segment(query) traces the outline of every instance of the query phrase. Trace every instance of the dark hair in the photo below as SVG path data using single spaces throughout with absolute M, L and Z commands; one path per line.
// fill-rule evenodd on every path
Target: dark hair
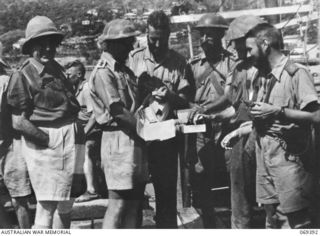
M 149 16 L 147 20 L 147 24 L 149 27 L 149 25 L 157 29 L 165 30 L 169 30 L 170 32 L 170 20 L 168 16 L 166 15 L 164 11 L 160 10 L 155 10 L 157 11 L 153 11 Z
M 79 69 L 81 74 L 84 76 L 86 72 L 86 70 L 84 65 L 80 60 L 77 60 L 73 61 L 67 64 L 66 67 L 68 69 L 72 67 L 75 67 Z
M 265 24 L 260 24 L 255 27 L 251 30 L 250 30 L 246 36 L 247 37 L 254 37 L 256 38 L 258 43 L 260 44 L 265 40 L 267 40 L 272 48 L 279 50 L 283 48 L 283 39 L 281 31 L 273 26 L 267 23 L 263 23 Z

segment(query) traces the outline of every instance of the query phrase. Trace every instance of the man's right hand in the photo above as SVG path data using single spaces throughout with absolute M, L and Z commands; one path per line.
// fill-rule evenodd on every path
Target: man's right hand
M 239 134 L 238 130 L 235 130 L 225 136 L 221 142 L 221 146 L 225 149 L 228 150 L 232 149 L 233 146 L 239 138 Z
M 197 114 L 203 114 L 205 111 L 203 107 L 197 104 L 192 104 L 191 107 L 191 109 L 188 116 L 188 123 L 193 123 L 194 119 Z
M 18 115 L 12 114 L 12 124 L 14 129 L 18 131 L 28 139 L 38 145 L 40 145 L 44 147 L 48 147 L 49 143 L 49 134 L 46 133 L 37 127 L 31 122 L 29 120 L 24 112 Z

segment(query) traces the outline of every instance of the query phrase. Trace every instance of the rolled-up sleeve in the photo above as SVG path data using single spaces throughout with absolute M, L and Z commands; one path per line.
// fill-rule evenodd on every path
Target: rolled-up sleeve
M 296 94 L 296 99 L 299 109 L 302 110 L 309 104 L 313 102 L 317 102 L 318 98 L 317 94 L 311 74 L 304 69 L 299 69 L 295 74 L 293 78 L 295 94 Z
M 32 107 L 32 95 L 31 88 L 29 84 L 26 79 L 20 72 L 16 71 L 12 75 L 9 81 L 8 87 L 7 90 L 7 99 L 8 105 L 12 107 L 13 111 L 23 112 L 27 112 L 31 111 Z
M 102 70 L 99 70 L 97 73 L 96 79 L 94 80 L 94 84 L 96 92 L 98 96 L 104 104 L 107 109 L 110 110 L 110 106 L 114 103 L 121 102 L 121 99 L 119 93 L 117 89 L 117 84 L 115 80 L 116 78 L 106 69 Z

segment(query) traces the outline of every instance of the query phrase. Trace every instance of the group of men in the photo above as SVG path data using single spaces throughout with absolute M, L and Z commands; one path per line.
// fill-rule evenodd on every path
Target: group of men
M 139 228 L 142 223 L 142 206 L 145 188 L 150 176 L 155 190 L 156 210 L 156 228 L 177 228 L 177 189 L 178 157 L 180 141 L 178 136 L 167 140 L 146 142 L 137 134 L 137 122 L 139 111 L 149 106 L 156 107 L 155 114 L 162 121 L 176 118 L 176 110 L 189 108 L 188 123 L 196 122 L 199 115 L 206 126 L 206 132 L 189 135 L 184 154 L 191 170 L 192 204 L 200 210 L 204 228 L 215 228 L 214 203 L 211 190 L 221 176 L 219 170 L 226 168 L 225 159 L 229 159 L 229 167 L 231 188 L 232 228 L 252 228 L 252 208 L 257 202 L 263 205 L 266 212 L 266 228 L 279 228 L 283 216 L 291 228 L 307 228 L 313 226 L 308 212 L 311 199 L 312 176 L 305 168 L 304 161 L 310 153 L 311 132 L 310 123 L 320 122 L 320 110 L 312 78 L 306 68 L 291 61 L 281 52 L 283 45 L 281 31 L 256 16 L 240 16 L 229 24 L 222 16 L 212 13 L 203 15 L 194 27 L 200 34 L 202 53 L 188 61 L 169 47 L 170 19 L 162 10 L 150 14 L 147 21 L 147 46 L 134 49 L 135 37 L 140 34 L 130 21 L 119 19 L 107 23 L 98 41 L 103 52 L 88 81 L 83 80 L 85 72 L 82 62 L 76 61 L 70 64 L 65 75 L 61 66 L 54 60 L 56 49 L 64 37 L 49 18 L 39 15 L 30 20 L 26 29 L 26 40 L 22 46 L 22 52 L 30 56 L 22 66 L 12 74 L 5 90 L 6 113 L 11 115 L 12 131 L 10 137 L 1 135 L 3 140 L 11 139 L 3 156 L 3 177 L 12 199 L 21 229 L 31 227 L 27 201 L 32 186 L 38 202 L 33 228 L 70 228 L 70 215 L 75 197 L 79 197 L 76 180 L 80 181 L 81 171 L 85 160 L 87 194 L 97 194 L 92 178 L 92 162 L 90 153 L 100 141 L 101 164 L 108 189 L 108 206 L 102 228 Z M 237 58 L 223 46 L 223 37 L 236 52 Z M 221 111 L 233 106 L 233 114 L 226 115 Z

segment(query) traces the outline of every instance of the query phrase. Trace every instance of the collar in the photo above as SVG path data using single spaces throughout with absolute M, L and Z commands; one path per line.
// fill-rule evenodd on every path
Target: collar
M 82 80 L 79 84 L 76 90 L 76 93 L 74 94 L 78 95 L 82 90 L 86 81 L 87 80 Z
M 110 66 L 112 70 L 116 71 L 119 67 L 120 66 L 118 62 L 115 60 L 111 54 L 107 52 L 103 52 L 101 56 L 101 59 L 105 60 L 107 65 L 109 65 Z
M 272 76 L 276 78 L 279 82 L 281 77 L 281 76 L 286 64 L 287 64 L 288 58 L 286 56 L 282 55 L 278 63 L 267 76 L 269 79 Z
M 45 65 L 44 65 L 38 61 L 33 58 L 30 58 L 29 60 L 30 62 L 36 69 L 40 76 L 44 71 L 45 67 Z

